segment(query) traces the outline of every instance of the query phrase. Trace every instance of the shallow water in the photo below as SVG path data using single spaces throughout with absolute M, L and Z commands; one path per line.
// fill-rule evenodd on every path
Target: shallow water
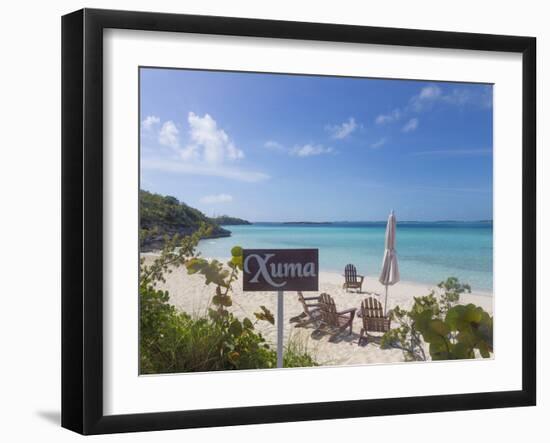
M 416 222 L 412 223 L 397 223 L 397 242 L 396 246 L 402 280 L 434 284 L 450 276 L 458 277 L 462 282 L 469 283 L 473 290 L 492 291 L 493 255 L 493 230 L 491 222 L 448 222 L 426 223 Z M 320 270 L 342 272 L 347 263 L 354 263 L 359 273 L 375 277 L 379 274 L 384 250 L 385 223 L 333 223 L 329 225 L 292 225 L 277 223 L 258 223 L 252 225 L 226 226 L 232 233 L 231 237 L 201 241 L 198 249 L 205 257 L 229 258 L 231 247 L 238 245 L 244 248 L 319 248 Z

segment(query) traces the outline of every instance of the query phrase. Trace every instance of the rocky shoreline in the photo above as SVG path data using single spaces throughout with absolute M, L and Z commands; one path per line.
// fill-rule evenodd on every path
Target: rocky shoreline
M 149 252 L 161 250 L 164 245 L 164 240 L 165 236 L 172 237 L 176 234 L 182 236 L 189 236 L 196 232 L 198 228 L 186 227 L 185 228 L 173 229 L 165 229 L 162 234 L 150 237 L 146 239 L 140 244 L 140 252 Z M 219 226 L 213 226 L 212 232 L 208 235 L 203 237 L 205 239 L 212 239 L 217 238 L 230 237 L 232 232 Z

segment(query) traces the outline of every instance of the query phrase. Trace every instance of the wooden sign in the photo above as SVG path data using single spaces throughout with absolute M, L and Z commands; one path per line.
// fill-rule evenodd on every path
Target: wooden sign
M 318 291 L 318 249 L 243 249 L 243 291 Z

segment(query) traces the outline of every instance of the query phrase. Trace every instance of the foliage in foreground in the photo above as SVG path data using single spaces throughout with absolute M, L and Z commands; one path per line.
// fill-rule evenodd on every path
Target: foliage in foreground
M 285 368 L 308 367 L 319 366 L 319 364 L 310 353 L 306 342 L 303 341 L 303 337 L 297 336 L 291 333 L 288 338 L 283 355 L 283 365 Z
M 434 291 L 423 297 L 415 297 L 412 308 L 408 311 L 397 306 L 391 313 L 392 320 L 398 323 L 399 327 L 392 329 L 382 337 L 382 347 L 394 347 L 402 349 L 406 360 L 427 360 L 428 358 L 424 349 L 424 341 L 428 346 L 428 351 L 432 360 L 447 360 L 476 358 L 476 349 L 483 358 L 489 358 L 493 348 L 493 318 L 481 308 L 472 304 L 464 305 L 458 304 L 460 294 L 471 291 L 470 286 L 459 282 L 457 278 L 451 277 L 437 285 L 443 292 L 436 295 Z
M 271 368 L 276 366 L 276 353 L 269 345 L 261 334 L 254 329 L 259 320 L 274 324 L 274 317 L 264 305 L 254 315 L 254 321 L 248 318 L 238 319 L 227 309 L 232 305 L 231 288 L 242 268 L 242 248 L 233 247 L 231 260 L 225 266 L 217 260 L 205 260 L 195 254 L 195 248 L 200 238 L 207 234 L 207 229 L 203 227 L 191 236 L 168 240 L 160 256 L 147 266 L 142 260 L 140 272 L 140 367 L 143 374 L 225 370 Z M 207 285 L 213 284 L 215 288 L 206 317 L 194 318 L 186 313 L 177 311 L 169 302 L 169 293 L 156 287 L 157 283 L 164 282 L 164 275 L 176 269 L 182 271 L 182 266 L 186 267 L 188 273 L 203 275 Z M 284 355 L 284 367 L 311 366 L 316 364 L 310 355 L 289 344 Z

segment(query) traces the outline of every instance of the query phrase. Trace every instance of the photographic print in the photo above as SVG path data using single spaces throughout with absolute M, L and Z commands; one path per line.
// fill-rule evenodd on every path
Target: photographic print
M 62 426 L 83 435 L 528 406 L 536 405 L 536 41 L 534 37 L 148 12 L 84 9 L 62 16 Z
M 156 374 L 261 369 L 386 364 L 493 358 L 493 85 L 487 84 L 411 80 L 139 67 L 140 130 L 140 178 L 139 205 L 140 271 L 139 276 L 140 374 Z

